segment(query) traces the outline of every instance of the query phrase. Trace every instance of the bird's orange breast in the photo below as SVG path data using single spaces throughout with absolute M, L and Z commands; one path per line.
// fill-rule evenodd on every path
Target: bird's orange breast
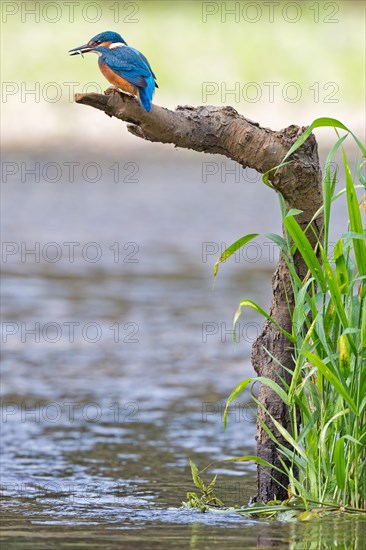
M 121 90 L 139 97 L 139 90 L 132 84 L 118 75 L 113 72 L 106 64 L 99 64 L 99 67 L 102 73 L 109 82 Z

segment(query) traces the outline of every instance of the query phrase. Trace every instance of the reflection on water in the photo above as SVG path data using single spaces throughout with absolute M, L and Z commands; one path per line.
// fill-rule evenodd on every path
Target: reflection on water
M 212 292 L 212 267 L 221 248 L 245 233 L 280 230 L 275 196 L 256 181 L 241 181 L 203 180 L 204 165 L 194 157 L 175 152 L 175 163 L 158 158 L 128 159 L 138 167 L 138 182 L 114 181 L 112 161 L 104 160 L 100 182 L 64 179 L 51 184 L 49 178 L 23 182 L 20 171 L 3 184 L 3 306 L 2 435 L 3 537 L 7 548 L 49 548 L 51 544 L 73 547 L 176 548 L 273 548 L 334 548 L 334 540 L 340 541 L 344 548 L 362 547 L 360 524 L 327 521 L 309 526 L 267 524 L 241 518 L 234 514 L 203 514 L 178 508 L 187 491 L 191 489 L 188 457 L 202 467 L 212 461 L 254 452 L 255 413 L 247 395 L 232 408 L 227 432 L 223 430 L 222 415 L 226 397 L 239 381 L 250 374 L 250 346 L 262 322 L 250 311 L 239 327 L 237 347 L 231 344 L 232 315 L 240 299 L 250 297 L 265 307 L 270 299 L 270 277 L 277 254 L 263 240 L 221 267 L 216 287 Z M 229 505 L 245 504 L 255 492 L 255 468 L 249 464 L 228 465 L 218 461 L 206 475 L 218 474 L 217 495 Z M 65 159 L 28 159 L 28 163 L 63 165 Z

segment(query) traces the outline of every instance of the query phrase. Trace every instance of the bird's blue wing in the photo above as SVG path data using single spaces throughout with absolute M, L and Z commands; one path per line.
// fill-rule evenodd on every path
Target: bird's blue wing
M 142 53 L 137 50 L 133 48 L 130 48 L 133 50 L 139 55 L 149 68 L 152 76 L 153 76 L 154 80 L 156 80 L 156 76 L 153 71 L 148 60 L 147 59 Z M 156 85 L 157 87 L 157 84 Z
M 128 81 L 132 84 L 141 88 L 145 88 L 147 84 L 147 79 L 153 75 L 151 68 L 145 57 L 136 50 L 126 46 L 114 48 L 108 50 L 103 57 L 108 66 L 118 75 Z

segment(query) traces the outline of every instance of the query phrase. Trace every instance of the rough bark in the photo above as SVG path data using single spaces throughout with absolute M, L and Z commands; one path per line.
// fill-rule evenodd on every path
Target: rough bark
M 139 137 L 152 142 L 170 143 L 178 147 L 192 149 L 200 152 L 224 155 L 244 167 L 249 167 L 263 173 L 278 165 L 296 139 L 306 129 L 292 125 L 280 131 L 275 131 L 265 128 L 239 114 L 231 107 L 193 106 L 180 106 L 174 111 L 154 105 L 150 113 L 145 112 L 134 98 L 111 89 L 105 95 L 93 94 L 76 94 L 75 101 L 101 110 L 108 114 L 128 123 L 128 131 Z M 288 208 L 297 208 L 304 211 L 296 220 L 305 228 L 322 204 L 321 179 L 316 139 L 312 136 L 290 157 L 291 163 L 278 170 L 271 179 L 274 188 L 284 196 Z M 259 337 L 253 345 L 252 358 L 253 367 L 259 376 L 265 376 L 279 382 L 280 377 L 289 380 L 291 376 L 277 362 L 289 369 L 293 369 L 293 351 L 290 343 L 272 323 L 266 322 Z M 284 260 L 280 258 L 272 280 L 273 295 L 269 313 L 281 327 L 291 332 L 291 310 L 293 298 L 288 270 Z M 258 500 L 267 502 L 275 497 L 281 499 L 286 498 L 287 477 L 279 475 L 276 471 L 258 467 Z M 259 400 L 279 423 L 290 430 L 289 416 L 286 406 L 273 391 L 262 385 L 259 394 Z M 276 466 L 280 465 L 274 444 L 257 421 L 257 455 Z M 258 415 L 276 434 L 279 441 L 285 445 L 284 439 L 274 428 L 269 417 L 260 408 Z M 322 220 L 318 218 L 317 223 L 307 234 L 314 246 Z M 306 275 L 306 267 L 298 256 L 296 263 L 296 268 L 301 278 Z M 277 360 L 273 360 L 266 350 Z

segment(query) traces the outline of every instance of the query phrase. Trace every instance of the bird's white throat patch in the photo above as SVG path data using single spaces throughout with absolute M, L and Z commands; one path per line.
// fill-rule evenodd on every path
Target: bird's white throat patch
M 116 42 L 118 43 L 111 43 L 109 47 L 109 49 L 118 48 L 116 47 L 121 47 L 125 46 L 125 44 L 120 42 Z

